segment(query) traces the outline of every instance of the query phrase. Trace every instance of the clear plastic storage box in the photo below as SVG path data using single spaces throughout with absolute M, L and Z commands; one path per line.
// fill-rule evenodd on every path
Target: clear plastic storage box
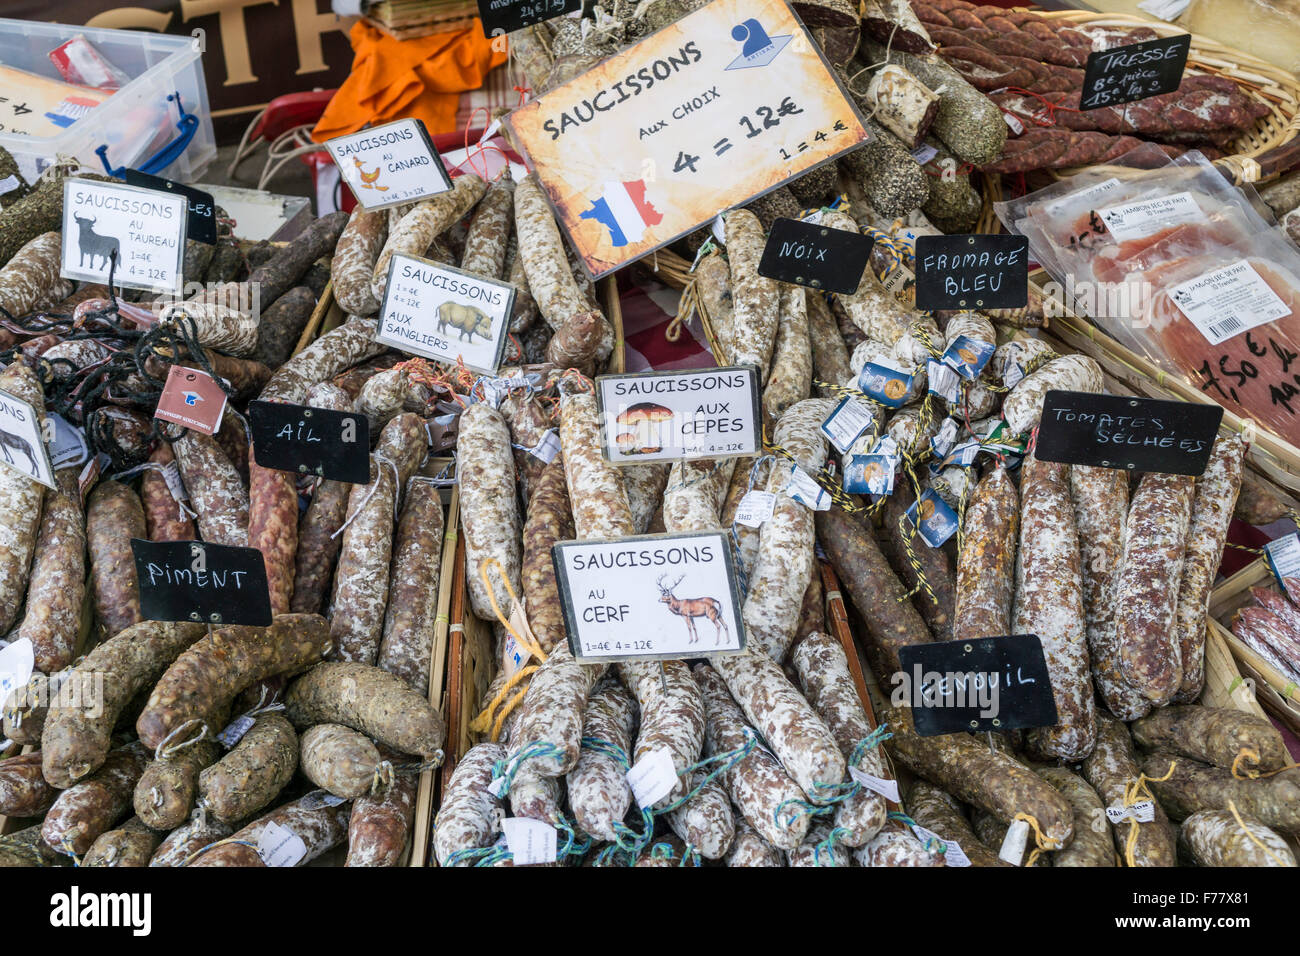
M 186 183 L 195 180 L 217 154 L 200 53 L 193 38 L 140 31 L 100 29 L 0 18 L 0 64 L 59 80 L 60 76 L 48 53 L 75 36 L 82 35 L 110 62 L 128 76 L 131 81 L 56 135 L 42 137 L 12 133 L 7 126 L 0 130 L 0 145 L 13 154 L 24 177 L 30 181 L 59 156 L 72 156 L 99 171 L 105 170 L 99 149 L 111 168 L 134 167 Z M 0 124 L 6 120 L 5 110 L 13 105 L 0 102 Z M 182 121 L 181 109 L 194 119 Z

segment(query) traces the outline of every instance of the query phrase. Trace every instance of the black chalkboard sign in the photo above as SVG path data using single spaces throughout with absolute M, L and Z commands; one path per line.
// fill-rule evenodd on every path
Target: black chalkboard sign
M 856 291 L 870 255 L 873 241 L 869 236 L 788 218 L 777 218 L 772 226 L 758 268 L 759 275 L 784 282 L 798 284 L 822 291 L 851 295 Z
M 478 9 L 485 38 L 509 33 L 530 25 L 562 16 L 582 9 L 582 0 L 478 0 Z
M 916 307 L 924 311 L 975 309 L 981 310 L 1019 308 L 1028 303 L 1028 239 L 1022 236 L 981 235 L 919 236 L 916 241 Z
M 272 615 L 264 560 L 260 549 L 226 546 L 196 541 L 156 542 L 132 538 L 131 543 L 136 567 L 141 608 L 145 620 L 189 621 L 222 626 L 234 624 L 254 626 L 271 625 Z
M 911 706 L 914 728 L 923 737 L 961 732 L 988 731 L 1054 726 L 1058 717 L 1041 642 L 1037 635 L 1014 635 L 906 646 L 899 651 L 901 669 L 895 680 L 902 680 Z
M 186 197 L 188 202 L 186 237 L 205 244 L 215 244 L 217 239 L 217 227 L 213 194 L 174 181 L 128 168 L 123 173 L 126 182 L 130 185 L 172 193 Z
M 1086 64 L 1080 107 L 1083 111 L 1119 105 L 1178 90 L 1186 66 L 1190 45 L 1190 34 L 1166 37 L 1091 53 Z
M 369 481 L 369 423 L 364 415 L 289 404 L 255 401 L 248 406 L 252 446 L 256 463 L 262 467 L 318 476 L 331 480 L 363 484 Z
M 1040 460 L 1129 470 L 1199 476 L 1204 472 L 1224 411 L 1218 405 L 1052 390 L 1045 395 L 1035 454 Z

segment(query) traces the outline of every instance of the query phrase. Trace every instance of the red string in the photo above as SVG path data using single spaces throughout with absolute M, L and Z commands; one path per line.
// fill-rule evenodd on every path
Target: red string
M 520 106 L 524 105 L 527 101 L 528 95 L 531 91 L 531 87 L 525 86 L 513 86 L 513 90 L 519 94 L 519 101 L 517 105 Z
M 1044 95 L 1027 89 L 1016 87 L 1008 87 L 1003 92 L 1027 96 L 1037 100 L 1043 104 L 1044 109 L 1036 113 L 1027 116 L 999 106 L 1005 114 L 1013 115 L 1022 120 L 1026 120 L 1040 127 L 1052 127 L 1057 125 L 1055 117 L 1056 112 L 1082 113 L 1082 110 L 1062 105 L 1064 101 L 1071 94 L 1063 93 L 1059 99 L 1054 102 L 1047 99 Z
M 490 124 L 491 116 L 490 110 L 486 107 L 478 107 L 471 112 L 464 130 L 464 146 L 467 154 L 465 161 L 474 173 L 479 174 L 478 168 L 474 161 L 476 157 L 469 142 L 470 131 L 473 127 L 475 117 L 480 110 L 485 113 L 486 120 Z M 487 164 L 485 159 L 483 172 L 479 175 L 485 180 L 489 179 Z M 478 151 L 482 152 L 481 146 Z

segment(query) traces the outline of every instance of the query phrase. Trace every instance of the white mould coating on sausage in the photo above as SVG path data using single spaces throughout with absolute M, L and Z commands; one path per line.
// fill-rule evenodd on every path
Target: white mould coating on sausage
M 788 867 L 847 867 L 851 865 L 851 857 L 848 847 L 837 839 L 827 843 L 833 827 L 827 822 L 820 820 L 813 824 L 801 845 L 787 852 L 786 857 Z
M 965 311 L 950 318 L 943 331 L 945 351 L 953 346 L 961 335 L 973 341 L 995 346 L 997 341 L 996 333 L 991 322 L 977 312 Z
M 569 266 L 564 244 L 541 187 L 531 174 L 518 182 L 514 193 L 516 230 L 520 257 L 526 274 L 530 293 L 535 301 L 542 317 L 553 330 L 558 330 L 574 316 L 590 309 Z
M 1090 669 L 1096 691 L 1112 715 L 1126 721 L 1137 720 L 1151 709 L 1151 702 L 1129 686 L 1123 675 L 1116 630 L 1115 609 L 1128 508 L 1128 474 L 1122 470 L 1076 465 L 1070 469 L 1071 492 L 1079 539 Z
M 771 458 L 762 458 L 755 469 L 755 458 L 738 459 L 733 467 L 732 476 L 721 511 L 721 527 L 731 530 L 735 534 L 741 564 L 747 572 L 752 570 L 757 557 L 761 536 L 761 528 L 752 528 L 742 524 L 736 524 L 734 520 L 737 509 L 750 487 L 750 478 L 753 477 L 752 488 L 759 491 L 766 491 L 773 464 Z M 665 525 L 667 522 L 667 509 L 665 505 Z
M 904 307 L 893 294 L 884 288 L 871 269 L 865 269 L 854 295 L 836 295 L 834 303 L 865 336 L 892 347 L 901 337 L 907 326 L 916 316 Z M 857 225 L 848 214 L 836 211 L 823 214 L 822 225 L 855 233 L 859 232 Z
M 159 313 L 159 322 L 173 324 L 188 332 L 192 332 L 199 344 L 238 357 L 250 357 L 257 349 L 259 318 L 252 313 L 219 302 L 197 302 L 185 301 L 166 305 Z
M 909 361 L 902 361 L 897 357 L 894 347 L 873 339 L 864 339 L 854 350 L 850 358 L 851 368 L 860 372 L 867 363 L 881 364 L 887 367 L 898 368 L 912 375 L 912 381 L 907 392 L 903 395 L 903 404 L 908 405 L 925 396 L 928 380 L 925 364 L 916 365 Z M 855 389 L 858 387 L 858 374 L 853 373 L 842 384 Z M 870 405 L 876 409 L 873 417 L 883 417 L 884 408 L 878 404 L 864 401 L 863 404 Z
M 234 828 L 210 815 L 197 815 L 170 832 L 156 849 L 149 862 L 150 867 L 181 867 L 191 855 L 206 846 L 228 837 L 234 832 Z
M 188 430 L 173 444 L 173 450 L 184 486 L 189 494 L 191 506 L 196 513 L 199 532 L 205 542 L 238 547 L 248 547 L 249 500 L 247 492 L 237 470 L 212 436 Z
M 1009 425 L 1012 434 L 1021 434 L 1030 430 L 1040 422 L 1044 398 L 1049 390 L 1063 390 L 1096 393 L 1102 390 L 1104 382 L 1101 367 L 1088 356 L 1073 354 L 1053 359 L 1020 381 L 1006 398 L 1003 405 L 1003 416 Z
M 560 776 L 569 772 L 577 762 L 580 755 L 584 718 L 588 695 L 607 669 L 605 664 L 582 664 L 573 658 L 567 642 L 561 640 L 532 675 L 512 739 L 512 759 L 532 744 L 551 744 L 559 753 L 533 756 L 524 763 L 540 775 Z
M 1128 516 L 1123 560 L 1117 588 L 1115 619 L 1122 673 L 1130 686 L 1157 706 L 1167 704 L 1180 689 L 1182 678 L 1181 644 L 1173 627 L 1190 524 L 1194 485 L 1191 477 L 1151 472 L 1145 475 L 1132 497 Z
M 230 842 L 203 852 L 189 866 L 265 866 L 257 850 L 263 830 L 271 823 L 287 828 L 303 841 L 307 853 L 293 865 L 302 867 L 346 839 L 352 803 L 347 802 L 334 806 L 321 805 L 318 790 L 285 805 L 245 826 L 230 837 Z
M 389 264 L 395 254 L 423 256 L 435 239 L 461 219 L 483 196 L 487 187 L 481 178 L 471 172 L 453 179 L 452 188 L 420 202 L 395 225 L 390 228 L 388 237 L 376 262 L 371 283 L 371 291 L 374 298 L 382 303 L 387 284 Z
M 623 820 L 632 804 L 632 793 L 626 779 L 626 769 L 605 751 L 583 746 L 577 763 L 567 775 L 567 788 L 570 807 L 578 828 L 599 839 L 612 843 L 617 837 L 612 825 Z M 613 745 L 630 758 L 637 720 L 637 706 L 630 694 L 616 681 L 606 681 L 588 698 L 582 735 Z
M 796 647 L 792 655 L 792 661 L 806 696 L 833 736 L 847 762 L 855 749 L 873 730 L 853 682 L 846 655 L 838 640 L 825 633 L 813 632 Z M 841 838 L 848 847 L 859 847 L 870 841 L 885 824 L 887 808 L 883 795 L 864 789 L 836 807 L 835 826 L 849 831 Z M 879 746 L 864 750 L 856 765 L 861 770 L 875 777 L 891 779 L 892 775 L 885 763 L 881 750 Z
M 655 749 L 667 749 L 672 756 L 673 764 L 679 776 L 672 791 L 655 805 L 661 807 L 683 795 L 686 791 L 681 774 L 700 759 L 705 733 L 705 711 L 700 690 L 686 664 L 679 660 L 661 661 L 628 661 L 616 663 L 615 668 L 621 681 L 637 700 L 640 710 L 640 721 L 631 763 L 636 763 Z
M 695 265 L 695 291 L 707 316 L 722 354 L 715 357 L 720 365 L 734 364 L 732 359 L 734 316 L 734 307 L 729 266 L 725 257 L 715 249 L 701 258 Z M 842 339 L 839 347 L 843 351 Z
M 377 662 L 379 667 L 403 679 L 420 694 L 427 694 L 430 677 L 432 651 L 435 639 L 438 592 L 433 583 L 439 581 L 444 529 L 442 505 L 438 489 L 417 477 L 409 483 L 395 531 L 387 608 Z
M 304 350 L 292 357 L 273 374 L 259 397 L 263 401 L 278 400 L 293 404 L 303 404 L 310 388 L 369 358 L 381 354 L 388 347 L 375 341 L 378 321 L 351 315 L 344 324 L 321 336 Z
M 787 772 L 813 803 L 827 803 L 827 795 L 817 785 L 838 784 L 846 778 L 846 761 L 829 729 L 787 677 L 779 665 L 762 653 L 748 649 L 740 654 L 717 656 L 713 664 L 749 721 L 763 736 Z
M 720 860 L 727 852 L 734 837 L 734 820 L 729 797 L 717 777 L 705 783 L 708 771 L 698 770 L 689 776 L 691 790 L 699 788 L 698 793 L 680 807 L 667 813 L 667 821 L 670 828 L 687 846 L 698 851 L 704 859 Z
M 737 461 L 736 459 L 673 462 L 663 496 L 663 518 L 665 530 L 670 533 L 711 530 L 725 526 L 719 514 L 719 503 L 727 492 Z
M 1020 538 L 1016 576 L 1017 586 L 1012 618 L 1012 634 L 1036 634 L 1041 641 L 1058 714 L 1058 723 L 1052 727 L 1034 729 L 1027 738 L 1032 749 L 1041 755 L 1076 761 L 1090 754 L 1095 742 L 1094 704 L 1088 661 L 1079 546 L 1066 466 L 1028 458 L 1022 469 Z
M 45 673 L 59 671 L 71 663 L 78 634 L 85 587 L 86 559 L 86 537 L 80 496 L 77 487 L 78 468 L 64 468 L 55 473 L 58 490 L 46 490 L 32 562 L 24 617 L 15 635 L 16 639 L 28 638 L 32 641 L 35 670 Z
M 57 230 L 37 236 L 22 246 L 0 270 L 0 305 L 14 317 L 28 314 L 58 279 L 61 265 L 61 235 Z
M 0 513 L 6 517 L 0 523 L 0 633 L 7 632 L 16 619 L 27 584 L 40 523 L 45 487 L 14 468 L 0 468 Z M 34 373 L 19 361 L 0 371 L 0 389 L 31 404 L 38 414 L 37 435 L 44 435 L 44 401 L 41 387 Z
M 519 770 L 512 781 L 508 798 L 512 815 L 519 817 L 526 817 L 546 822 L 556 822 L 560 817 L 560 807 L 563 799 L 565 777 L 540 774 L 531 764 L 524 764 Z
M 722 780 L 740 814 L 768 844 L 780 850 L 794 849 L 803 841 L 809 827 L 810 816 L 798 813 L 792 802 L 804 800 L 803 793 L 774 756 L 762 747 L 754 747 L 746 756 L 722 774 Z M 705 755 L 711 757 L 738 750 L 755 731 L 749 724 L 718 673 L 705 663 L 694 667 L 694 678 L 699 685 L 707 716 L 705 732 Z
M 869 843 L 854 854 L 861 866 L 882 867 L 945 867 L 944 854 L 930 852 L 911 830 L 898 823 L 891 823 Z
M 507 167 L 501 177 L 491 183 L 477 208 L 468 228 L 460 266 L 462 270 L 491 279 L 500 279 L 512 230 L 514 206 L 514 184 Z
M 1195 482 L 1195 492 L 1173 628 L 1181 649 L 1182 678 L 1176 698 L 1181 701 L 1193 701 L 1201 692 L 1205 679 L 1204 657 L 1206 620 L 1210 596 L 1221 559 L 1240 486 L 1245 447 L 1239 435 L 1226 435 L 1215 441 L 1205 472 Z
M 560 434 L 566 477 L 577 539 L 603 539 L 630 536 L 637 533 L 621 471 L 605 460 L 600 443 L 600 424 L 594 395 L 590 392 L 573 392 L 562 396 Z
M 1108 807 L 1124 807 L 1127 790 L 1139 776 L 1140 770 L 1134 757 L 1131 736 L 1125 724 L 1104 713 L 1097 713 L 1097 744 L 1092 754 L 1082 762 L 1081 773 Z M 1176 865 L 1175 836 L 1164 810 L 1157 800 L 1154 821 L 1138 824 L 1133 849 L 1133 864 L 1139 867 L 1163 867 Z M 1132 825 L 1127 819 L 1117 824 L 1110 824 L 1116 849 L 1127 861 L 1126 848 Z
M 758 368 L 760 384 L 766 384 L 778 326 L 780 307 L 779 283 L 758 274 L 758 267 L 766 241 L 764 230 L 757 216 L 744 208 L 728 212 L 725 218 L 726 244 L 731 273 L 731 286 L 733 301 L 730 362 L 736 365 L 753 365 Z
M 734 837 L 724 860 L 725 865 L 729 867 L 782 867 L 786 864 L 782 852 L 771 844 L 740 815 L 735 815 L 734 820 Z
M 994 374 L 1000 385 L 1011 388 L 1027 375 L 1035 371 L 1044 364 L 1058 356 L 1050 346 L 1042 340 L 1019 333 L 1015 338 L 997 347 L 987 367 Z
M 480 743 L 470 748 L 457 764 L 442 799 L 434 821 L 433 838 L 434 854 L 440 866 L 447 866 L 452 854 L 460 850 L 481 849 L 493 845 L 500 830 L 500 820 L 505 815 L 503 803 L 491 794 L 487 788 L 493 778 L 493 766 L 505 757 L 505 747 L 495 743 Z M 453 865 L 473 866 L 474 860 L 466 860 Z
M 667 462 L 626 466 L 621 469 L 625 490 L 627 494 L 634 527 L 638 534 L 645 534 L 654 516 L 664 499 L 664 492 L 669 476 L 670 466 Z
M 779 318 L 772 358 L 771 369 L 761 400 L 764 422 L 771 428 L 793 404 L 809 397 L 812 378 L 812 361 L 810 349 L 808 315 L 805 292 L 802 286 L 782 284 L 780 288 Z
M 1262 824 L 1248 818 L 1243 818 L 1244 829 L 1230 810 L 1201 810 L 1187 817 L 1180 826 L 1179 841 L 1199 867 L 1295 867 L 1298 862 L 1284 838 Z
M 483 562 L 495 559 L 501 567 L 488 570 L 488 578 L 501 614 L 510 615 L 510 592 L 521 594 L 520 572 L 522 556 L 520 518 L 515 487 L 515 467 L 508 426 L 501 413 L 486 403 L 475 403 L 465 410 L 460 419 L 457 449 L 458 471 L 461 499 L 461 521 L 465 536 L 467 587 L 474 612 L 481 620 L 497 620 L 482 575 Z
M 790 464 L 783 458 L 773 465 L 766 490 L 777 496 L 772 517 L 761 526 L 755 563 L 749 574 L 749 588 L 743 609 L 743 616 L 750 646 L 756 647 L 777 661 L 781 661 L 794 637 L 801 599 L 812 573 L 815 556 L 815 531 L 812 510 L 783 492 L 790 475 Z M 791 406 L 774 430 L 773 443 L 787 451 L 810 477 L 818 473 L 826 459 L 826 443 L 818 428 L 834 406 L 828 399 L 807 399 Z
M 388 210 L 373 211 L 357 206 L 353 211 L 337 243 L 332 260 L 330 273 L 335 297 L 341 307 L 347 314 L 364 316 L 373 315 L 379 310 L 380 302 L 372 293 L 371 282 L 377 260 L 387 239 L 388 227 Z

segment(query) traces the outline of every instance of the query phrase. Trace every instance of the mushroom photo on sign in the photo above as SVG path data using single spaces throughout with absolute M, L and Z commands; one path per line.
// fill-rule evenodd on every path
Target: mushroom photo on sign
M 616 437 L 616 443 L 623 454 L 653 454 L 663 450 L 662 425 L 675 417 L 673 411 L 661 405 L 646 402 L 635 404 L 627 408 L 616 417 L 617 424 L 632 431 L 620 430 Z

